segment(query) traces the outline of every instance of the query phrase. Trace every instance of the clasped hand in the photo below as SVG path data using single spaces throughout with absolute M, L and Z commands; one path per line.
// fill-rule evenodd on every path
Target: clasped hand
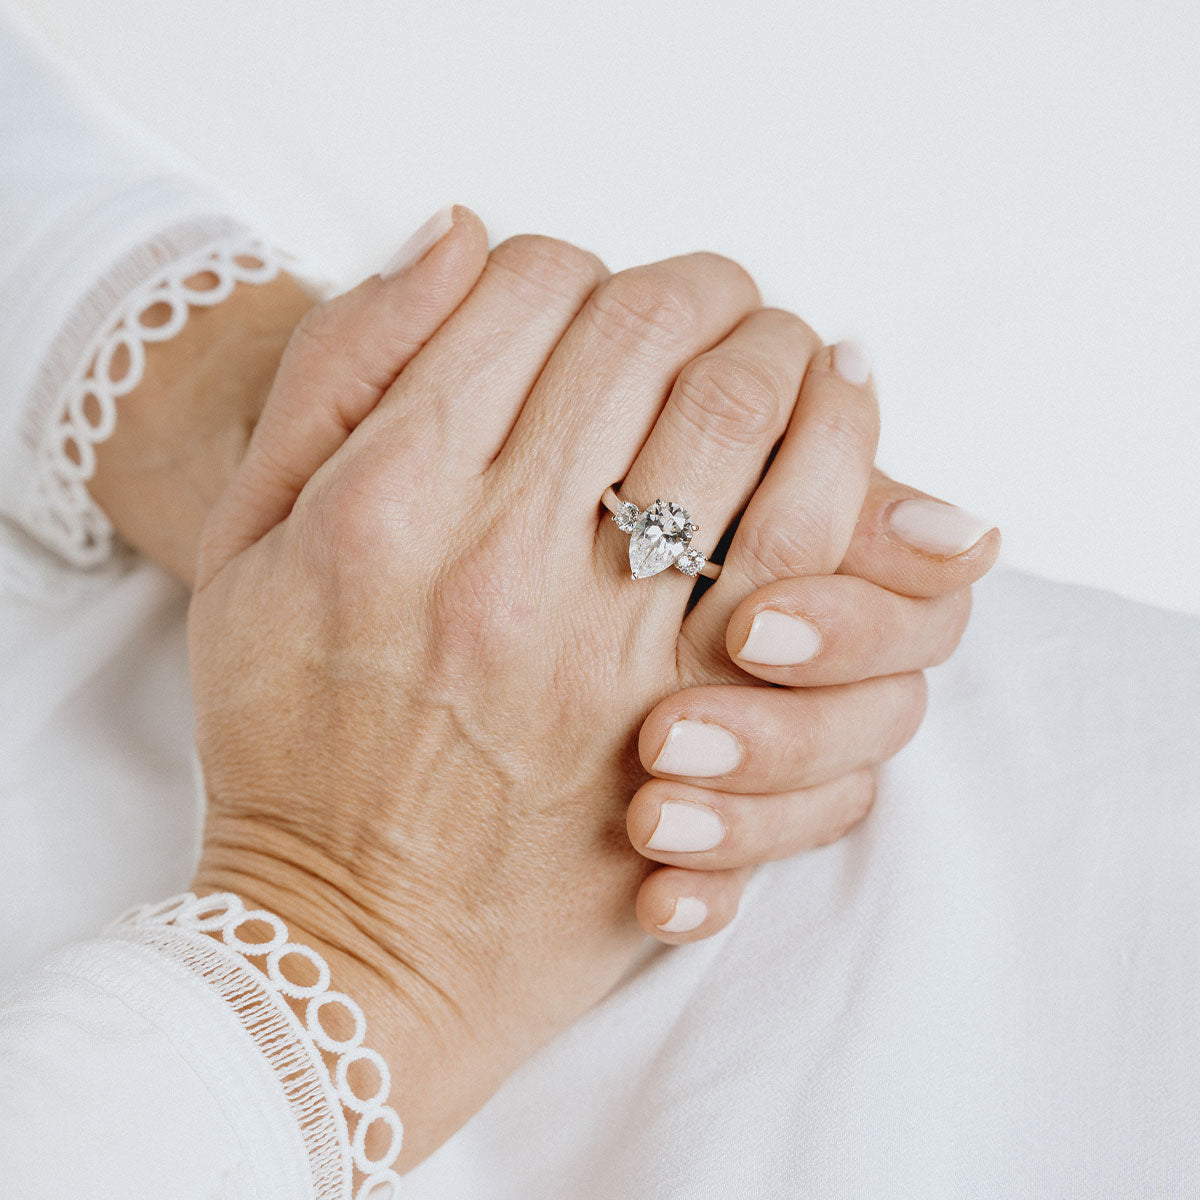
M 244 462 L 205 527 L 189 625 L 199 743 L 211 811 L 196 888 L 236 891 L 283 916 L 330 957 L 341 986 L 368 1005 L 377 1046 L 401 1070 L 396 1094 L 421 1097 L 407 1121 L 406 1164 L 426 1155 L 531 1051 L 605 995 L 634 961 L 647 933 L 673 943 L 710 935 L 730 921 L 751 866 L 835 839 L 869 810 L 874 768 L 913 736 L 924 710 L 923 670 L 952 652 L 967 620 L 970 584 L 994 562 L 999 535 L 971 528 L 968 518 L 872 471 L 879 422 L 873 383 L 856 347 L 827 347 L 799 317 L 762 306 L 752 279 L 730 260 L 701 253 L 610 275 L 594 256 L 552 239 L 519 237 L 490 251 L 477 218 L 457 208 L 453 227 L 415 264 L 315 308 L 291 340 Z M 641 508 L 660 496 L 686 505 L 706 552 L 736 519 L 721 577 L 694 601 L 693 580 L 676 571 L 631 581 L 625 537 L 598 502 L 614 482 Z

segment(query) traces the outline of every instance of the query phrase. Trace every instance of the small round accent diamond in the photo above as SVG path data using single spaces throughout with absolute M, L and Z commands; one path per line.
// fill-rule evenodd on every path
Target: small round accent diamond
M 631 533 L 641 514 L 636 505 L 622 500 L 618 511 L 612 515 L 612 519 L 619 529 L 626 533 Z
M 689 548 L 683 552 L 675 562 L 677 569 L 687 575 L 695 577 L 699 575 L 707 561 L 706 555 L 693 548 Z

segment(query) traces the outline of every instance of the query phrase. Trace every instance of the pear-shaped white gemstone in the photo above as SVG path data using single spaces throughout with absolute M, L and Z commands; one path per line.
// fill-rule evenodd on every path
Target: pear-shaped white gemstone
M 632 530 L 629 546 L 629 561 L 633 578 L 638 579 L 652 576 L 670 567 L 688 547 L 690 518 L 682 507 L 672 502 L 657 500 L 638 518 Z

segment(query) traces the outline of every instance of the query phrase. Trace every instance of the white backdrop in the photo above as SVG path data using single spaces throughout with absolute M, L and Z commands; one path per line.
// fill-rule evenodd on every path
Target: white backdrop
M 1200 509 L 1193 484 L 1200 445 L 1200 74 L 1200 5 L 1193 0 L 926 0 L 922 3 L 675 0 L 525 2 L 469 0 L 106 0 L 24 0 L 41 25 L 134 113 L 258 202 L 289 245 L 314 253 L 339 281 L 376 269 L 427 213 L 451 201 L 476 207 L 497 238 L 531 229 L 573 239 L 597 251 L 614 267 L 701 247 L 725 251 L 750 266 L 769 301 L 798 310 L 830 339 L 856 335 L 872 349 L 884 408 L 883 466 L 898 476 L 999 521 L 1009 563 L 1200 614 Z

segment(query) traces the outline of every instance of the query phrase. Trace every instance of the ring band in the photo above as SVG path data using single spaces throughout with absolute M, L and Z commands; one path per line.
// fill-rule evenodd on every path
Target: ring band
M 642 513 L 635 504 L 619 498 L 614 488 L 610 486 L 602 495 L 602 504 L 611 512 L 614 523 L 625 533 L 629 534 L 629 560 L 632 579 L 648 578 L 672 566 L 691 577 L 702 575 L 715 580 L 720 573 L 722 566 L 709 561 L 705 555 L 690 545 L 691 536 L 699 530 L 685 509 L 673 501 L 656 500 Z

